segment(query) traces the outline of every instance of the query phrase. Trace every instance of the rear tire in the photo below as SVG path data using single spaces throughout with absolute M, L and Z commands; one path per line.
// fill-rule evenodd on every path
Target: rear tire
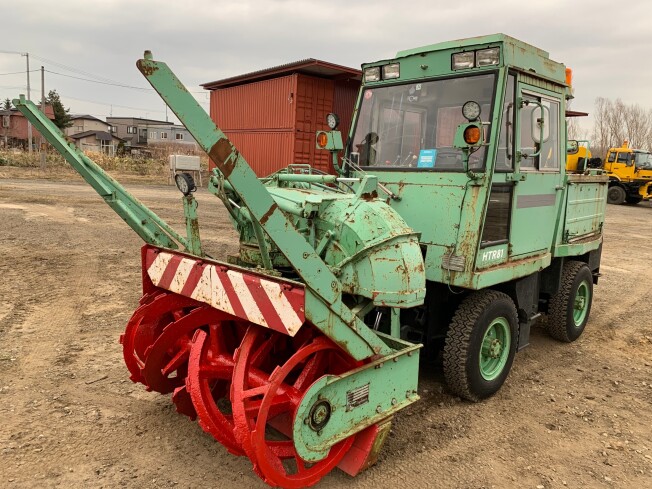
M 581 336 L 588 320 L 592 303 L 593 291 L 593 277 L 591 271 L 585 263 L 577 261 L 567 261 L 563 266 L 560 290 L 550 300 L 547 327 L 549 334 L 557 340 L 565 342 L 573 342 Z
M 496 393 L 506 380 L 512 365 L 517 346 L 518 320 L 516 309 L 512 299 L 506 294 L 492 290 L 482 290 L 469 294 L 458 307 L 449 326 L 443 354 L 444 375 L 450 390 L 459 396 L 474 402 L 487 398 Z
M 612 185 L 614 186 L 609 187 L 607 195 L 607 202 L 610 204 L 619 205 L 624 203 L 627 196 L 625 190 L 621 186 L 617 185 Z

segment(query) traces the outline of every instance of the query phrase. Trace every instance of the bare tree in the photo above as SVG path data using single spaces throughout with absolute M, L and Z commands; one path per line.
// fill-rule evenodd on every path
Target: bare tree
M 647 109 L 637 104 L 626 104 L 620 98 L 614 101 L 599 96 L 595 102 L 594 123 L 592 135 L 592 146 L 596 155 L 604 156 L 609 148 L 621 146 L 625 140 L 629 141 L 630 147 L 640 149 L 652 149 L 652 109 Z
M 600 97 L 598 97 L 595 102 L 596 109 L 594 115 L 594 123 L 592 140 L 592 144 L 594 151 L 598 155 L 604 155 L 609 146 L 610 132 L 609 134 L 608 121 L 611 102 L 607 99 Z

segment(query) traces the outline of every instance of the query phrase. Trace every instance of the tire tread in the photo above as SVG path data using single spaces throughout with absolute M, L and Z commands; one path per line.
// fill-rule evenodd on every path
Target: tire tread
M 575 299 L 570 297 L 572 291 L 575 278 L 581 269 L 587 266 L 584 262 L 572 260 L 565 263 L 562 270 L 562 277 L 560 289 L 555 295 L 551 297 L 549 304 L 547 327 L 548 332 L 554 339 L 565 342 L 572 342 L 574 339 L 569 336 L 567 324 L 568 318 L 568 309 L 569 301 Z
M 507 294 L 493 290 L 481 290 L 464 299 L 457 309 L 451 321 L 446 339 L 443 358 L 445 379 L 451 391 L 460 397 L 476 402 L 481 399 L 477 394 L 473 393 L 466 375 L 466 367 L 471 339 L 474 327 L 479 317 L 492 302 L 507 299 L 511 305 L 514 317 L 518 316 L 512 300 Z

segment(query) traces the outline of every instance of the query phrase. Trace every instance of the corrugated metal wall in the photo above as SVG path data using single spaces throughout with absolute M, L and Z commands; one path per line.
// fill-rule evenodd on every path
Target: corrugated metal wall
M 297 75 L 291 75 L 268 80 L 211 91 L 211 116 L 223 130 L 249 130 L 253 128 L 260 130 L 292 129 L 294 125 L 294 95 L 296 91 Z
M 306 163 L 329 173 L 333 173 L 330 152 L 315 149 L 315 134 L 317 130 L 327 129 L 326 116 L 331 111 L 339 114 L 344 140 L 347 136 L 359 82 L 344 82 L 298 74 L 211 91 L 211 117 L 227 135 L 259 176 L 265 176 L 292 163 Z
M 295 114 L 295 99 L 297 75 L 291 75 L 263 81 L 211 91 L 211 117 L 239 150 L 258 176 L 265 176 L 291 163 L 293 159 Z
M 329 151 L 316 150 L 315 137 L 316 131 L 320 129 L 327 129 L 326 120 L 327 114 L 333 110 L 334 81 L 330 80 L 303 75 L 298 75 L 296 109 L 295 153 L 294 158 L 295 163 L 309 164 L 318 169 L 329 173 L 333 171 Z
M 294 135 L 291 130 L 281 131 L 236 131 L 230 130 L 225 132 L 231 141 L 238 149 L 259 177 L 268 175 L 278 170 L 287 166 L 292 161 L 294 145 Z
M 339 80 L 335 82 L 333 106 L 332 111 L 340 116 L 340 125 L 338 129 L 342 132 L 343 142 L 345 145 L 350 131 L 354 109 L 360 87 L 360 81 L 354 80 Z

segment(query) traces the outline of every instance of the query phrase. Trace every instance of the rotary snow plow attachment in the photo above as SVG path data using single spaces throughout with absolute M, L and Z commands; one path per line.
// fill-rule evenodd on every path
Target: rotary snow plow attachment
M 22 97 L 13 103 L 103 198 L 146 242 L 142 249 L 143 295 L 120 340 L 131 380 L 162 394 L 170 394 L 178 411 L 197 422 L 232 454 L 248 456 L 256 473 L 271 486 L 304 487 L 315 484 L 336 466 L 353 476 L 374 463 L 396 412 L 416 401 L 420 346 L 399 340 L 399 309 L 422 305 L 425 294 L 424 262 L 416 233 L 376 194 L 376 177 L 364 176 L 357 191 L 338 185 L 338 178 L 291 168 L 261 182 L 245 160 L 165 64 L 155 62 L 148 51 L 137 66 L 216 164 L 208 189 L 223 201 L 240 235 L 240 254 L 222 263 L 203 252 L 191 180 L 180 186 L 186 221 L 186 236 L 177 233 L 70 143 L 34 105 Z M 381 318 L 389 322 L 390 336 L 376 331 Z

